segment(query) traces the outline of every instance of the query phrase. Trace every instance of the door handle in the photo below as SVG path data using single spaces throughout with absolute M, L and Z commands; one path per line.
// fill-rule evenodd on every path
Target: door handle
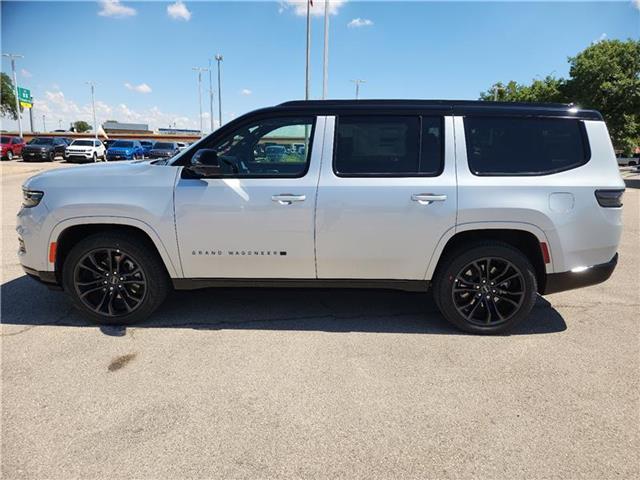
M 412 200 L 417 202 L 422 205 L 428 205 L 436 201 L 445 201 L 447 198 L 447 196 L 443 194 L 422 193 L 418 194 L 413 194 L 411 197 Z
M 301 202 L 306 200 L 306 195 L 282 194 L 277 195 L 272 195 L 272 202 L 277 202 L 282 205 L 290 205 L 294 202 Z

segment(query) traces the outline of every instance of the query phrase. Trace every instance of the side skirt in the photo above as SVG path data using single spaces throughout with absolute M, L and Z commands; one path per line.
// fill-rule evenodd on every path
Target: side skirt
M 242 287 L 257 288 L 340 288 L 371 289 L 389 289 L 416 292 L 427 292 L 430 282 L 422 280 L 383 280 L 335 279 L 247 279 L 225 278 L 221 279 L 215 278 L 175 279 L 171 279 L 176 290 L 191 290 L 216 287 L 238 288 Z

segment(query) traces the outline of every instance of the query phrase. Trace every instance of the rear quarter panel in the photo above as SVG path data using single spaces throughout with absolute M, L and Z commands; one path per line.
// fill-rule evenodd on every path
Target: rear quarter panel
M 591 159 L 584 165 L 574 169 L 549 175 L 531 176 L 475 176 L 468 167 L 463 118 L 456 117 L 456 152 L 459 192 L 457 230 L 463 230 L 467 224 L 483 224 L 490 228 L 497 228 L 492 224 L 524 224 L 533 226 L 542 231 L 549 244 L 552 263 L 547 266 L 547 273 L 564 272 L 580 266 L 588 266 L 608 262 L 616 253 L 622 230 L 621 208 L 603 208 L 599 206 L 595 197 L 595 190 L 624 188 L 606 126 L 602 121 L 584 121 L 591 151 Z

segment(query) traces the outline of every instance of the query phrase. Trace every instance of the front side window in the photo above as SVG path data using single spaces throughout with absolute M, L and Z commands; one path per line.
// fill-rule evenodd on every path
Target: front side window
M 303 177 L 308 168 L 310 149 L 313 133 L 314 117 L 281 117 L 261 120 L 242 127 L 213 145 L 203 145 L 203 148 L 211 148 L 216 151 L 218 160 L 223 176 L 242 177 Z
M 546 118 L 480 117 L 468 117 L 464 119 L 469 167 L 475 175 L 535 175 L 548 174 L 568 170 L 586 164 L 590 155 L 585 140 L 582 123 L 578 120 L 570 119 Z
M 335 140 L 334 170 L 338 176 L 437 176 L 442 170 L 442 160 L 443 130 L 441 117 L 402 116 L 341 116 L 338 121 Z

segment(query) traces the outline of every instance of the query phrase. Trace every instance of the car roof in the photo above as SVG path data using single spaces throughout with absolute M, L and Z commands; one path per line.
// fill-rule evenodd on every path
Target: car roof
M 365 100 L 299 100 L 285 102 L 265 110 L 290 110 L 320 114 L 360 113 L 368 111 L 392 111 L 396 113 L 429 112 L 442 114 L 467 115 L 564 117 L 588 120 L 603 120 L 601 115 L 597 110 L 584 109 L 572 104 L 550 103 L 502 102 L 461 100 L 432 100 L 369 99 Z

